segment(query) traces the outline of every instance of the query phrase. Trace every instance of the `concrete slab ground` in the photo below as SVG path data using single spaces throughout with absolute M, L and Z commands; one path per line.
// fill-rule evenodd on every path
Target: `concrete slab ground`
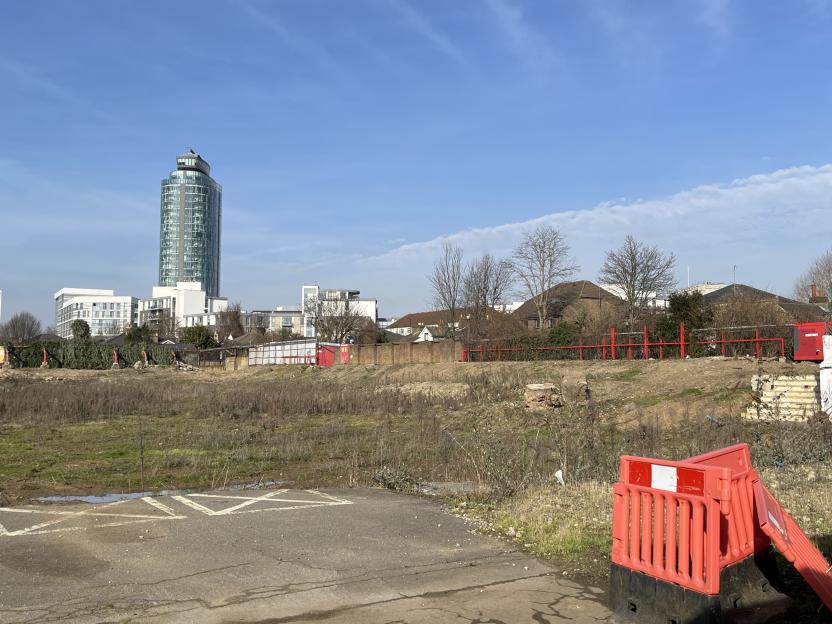
M 501 542 L 472 533 L 461 519 L 448 515 L 430 501 L 379 490 L 272 490 L 211 491 L 183 496 L 149 497 L 98 505 L 81 503 L 0 508 L 0 623 L 82 622 L 190 622 L 203 624 L 241 622 L 429 623 L 582 623 L 610 621 L 599 589 L 575 584 L 544 563 Z

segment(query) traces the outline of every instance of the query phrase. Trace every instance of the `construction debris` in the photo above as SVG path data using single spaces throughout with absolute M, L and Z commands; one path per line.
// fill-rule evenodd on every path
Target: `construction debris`
M 812 375 L 787 376 L 753 375 L 751 383 L 752 390 L 755 394 L 755 402 L 746 410 L 746 417 L 754 419 L 773 420 L 805 421 L 819 413 L 821 405 L 819 381 L 818 374 Z
M 549 383 L 539 383 L 535 384 L 527 384 L 525 388 L 525 405 L 526 409 L 545 409 L 547 410 L 562 407 L 563 403 L 559 388 L 555 384 Z

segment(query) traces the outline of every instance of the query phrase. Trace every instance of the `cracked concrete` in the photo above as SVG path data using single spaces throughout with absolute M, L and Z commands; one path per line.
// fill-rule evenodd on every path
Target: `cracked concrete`
M 270 623 L 323 621 L 341 623 L 538 623 L 610 621 L 600 590 L 571 582 L 544 563 L 501 542 L 470 533 L 463 520 L 447 515 L 429 501 L 378 490 L 325 491 L 352 504 L 319 506 L 312 494 L 300 492 L 280 494 L 288 502 L 249 503 L 237 512 L 220 514 L 213 498 L 199 498 L 207 513 L 165 496 L 154 501 L 171 513 L 147 520 L 147 507 L 136 501 L 118 506 L 119 522 L 84 505 L 60 505 L 62 524 L 53 520 L 39 533 L 24 526 L 46 526 L 36 507 L 17 514 L 0 510 L 6 533 L 0 532 L 0 622 L 12 624 L 133 622 Z M 262 496 L 263 491 L 233 493 L 240 496 Z

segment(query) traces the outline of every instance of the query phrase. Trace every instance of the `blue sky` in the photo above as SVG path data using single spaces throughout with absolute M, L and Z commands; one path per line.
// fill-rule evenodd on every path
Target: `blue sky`
M 119 293 L 148 296 L 157 278 L 159 186 L 180 152 L 191 146 L 207 159 L 224 190 L 222 293 L 252 309 L 298 302 L 301 283 L 354 288 L 379 299 L 381 314 L 392 315 L 430 307 L 426 274 L 443 239 L 461 243 L 470 257 L 486 250 L 506 255 L 525 228 L 539 221 L 556 223 L 569 236 L 582 276 L 595 279 L 605 251 L 631 233 L 678 255 L 680 282 L 690 265 L 693 282 L 728 280 L 736 263 L 738 280 L 787 293 L 807 262 L 829 247 L 829 210 L 832 198 L 832 2 L 821 0 L 766 1 L 350 0 L 203 1 L 199 3 L 29 0 L 0 8 L 0 214 L 3 317 L 25 308 L 51 324 L 53 292 L 62 287 L 115 288 Z

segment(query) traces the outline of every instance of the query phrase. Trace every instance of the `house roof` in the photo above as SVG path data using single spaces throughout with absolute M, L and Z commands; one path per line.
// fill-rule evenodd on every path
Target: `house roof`
M 394 323 L 388 325 L 388 329 L 411 328 L 422 327 L 426 325 L 435 325 L 448 322 L 451 313 L 447 310 L 437 310 L 431 311 L 405 314 Z M 461 310 L 456 312 L 457 318 L 461 318 L 463 314 Z
M 450 318 L 450 312 L 447 310 L 430 311 L 406 314 L 400 318 L 394 323 L 388 325 L 387 329 L 416 328 L 421 328 L 425 326 L 438 326 L 446 324 Z M 455 321 L 461 324 L 465 322 L 470 316 L 472 310 L 469 308 L 462 308 L 456 311 L 456 317 Z M 492 308 L 488 308 L 488 312 L 485 318 L 508 318 L 511 316 Z
M 559 317 L 566 307 L 579 300 L 584 299 L 596 301 L 600 300 L 616 305 L 622 304 L 623 300 L 589 280 L 574 281 L 561 283 L 549 289 L 550 299 L 550 307 L 548 318 Z M 512 314 L 519 318 L 537 318 L 537 312 L 533 298 L 531 298 L 518 307 Z
M 703 296 L 704 300 L 712 304 L 720 304 L 727 303 L 736 298 L 741 297 L 760 302 L 765 301 L 776 303 L 788 314 L 796 320 L 823 320 L 827 313 L 819 306 L 815 304 L 802 302 L 743 284 L 731 284 Z
M 383 330 L 387 342 L 393 343 L 397 343 L 410 342 L 415 337 L 419 335 L 417 334 L 403 335 L 398 333 L 386 330 Z

